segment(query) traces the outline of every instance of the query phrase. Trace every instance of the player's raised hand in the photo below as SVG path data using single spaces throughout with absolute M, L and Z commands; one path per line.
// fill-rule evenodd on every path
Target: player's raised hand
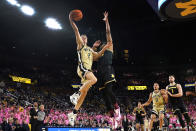
M 105 10 L 104 15 L 103 21 L 107 21 L 108 19 L 108 11 L 107 13 Z
M 98 40 L 94 42 L 96 43 L 93 44 L 93 47 L 97 48 L 97 46 L 98 48 L 101 43 L 101 42 L 102 41 Z

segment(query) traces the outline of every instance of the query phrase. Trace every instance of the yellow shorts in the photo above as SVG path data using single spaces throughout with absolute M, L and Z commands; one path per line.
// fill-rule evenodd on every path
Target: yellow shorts
M 77 69 L 77 73 L 78 75 L 81 79 L 81 83 L 84 84 L 86 81 L 86 76 L 87 72 L 91 71 L 80 67 L 80 64 Z
M 165 107 L 163 106 L 161 107 L 154 107 L 153 106 L 152 113 L 157 115 L 162 114 L 166 113 L 165 112 Z

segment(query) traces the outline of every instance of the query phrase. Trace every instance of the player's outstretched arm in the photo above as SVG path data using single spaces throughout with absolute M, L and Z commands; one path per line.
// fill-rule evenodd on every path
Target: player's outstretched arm
M 79 50 L 82 46 L 82 42 L 83 44 L 82 37 L 81 39 L 80 34 L 77 26 L 73 20 L 72 21 L 71 14 L 69 14 L 69 20 L 72 27 L 74 31 L 76 38 L 76 42 L 78 46 L 78 48 Z
M 113 46 L 113 42 L 111 34 L 110 26 L 108 18 L 108 12 L 104 12 L 104 16 L 103 20 L 105 21 L 106 29 L 106 36 L 107 42 L 111 42 L 112 44 L 112 46 L 109 47 L 109 50 L 113 51 Z
M 146 106 L 150 105 L 152 101 L 152 93 L 150 93 L 148 101 L 146 103 L 142 104 L 143 107 Z
M 93 51 L 97 52 L 97 48 L 100 46 L 101 42 L 100 40 L 96 40 L 98 41 L 94 41 L 96 42 L 94 43 L 92 48 L 93 50 Z
M 112 40 L 110 28 L 108 17 L 108 12 L 104 12 L 104 16 L 103 20 L 105 21 L 106 27 L 106 34 L 107 42 L 112 42 Z
M 98 52 L 94 52 L 93 50 L 93 60 L 96 60 L 103 55 L 106 50 L 111 46 L 111 42 L 108 42 L 102 49 L 102 50 Z

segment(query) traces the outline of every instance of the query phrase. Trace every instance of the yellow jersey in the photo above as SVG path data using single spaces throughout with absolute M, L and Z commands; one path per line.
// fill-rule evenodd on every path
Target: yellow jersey
M 86 45 L 84 45 L 81 49 L 77 51 L 78 54 L 79 66 L 81 66 L 81 69 L 84 70 L 91 70 L 93 62 L 93 53 L 91 52 L 93 52 L 91 48 Z M 85 69 L 82 69 L 83 68 Z
M 164 101 L 163 96 L 162 96 L 160 91 L 156 93 L 154 92 L 152 93 L 153 107 L 157 108 L 161 108 L 164 107 L 164 103 L 165 105 Z

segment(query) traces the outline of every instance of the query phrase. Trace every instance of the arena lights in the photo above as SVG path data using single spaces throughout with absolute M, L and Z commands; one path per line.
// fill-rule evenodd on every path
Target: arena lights
M 31 7 L 27 5 L 23 5 L 21 8 L 21 11 L 26 15 L 33 16 L 35 13 L 34 9 Z
M 53 18 L 47 18 L 45 21 L 45 25 L 49 28 L 59 30 L 63 29 L 62 28 L 59 22 L 55 21 L 57 20 Z
M 15 0 L 8 0 L 6 1 L 12 5 L 19 7 L 22 6 Z
M 36 13 L 35 11 L 31 6 L 27 5 L 23 5 L 19 4 L 17 0 L 6 0 L 8 3 L 14 6 L 20 7 L 19 8 L 21 11 L 21 13 L 22 11 L 25 15 L 32 16 Z M 45 24 L 48 28 L 56 30 L 61 30 L 62 28 L 61 24 L 55 19 L 53 18 L 48 18 L 45 20 Z

